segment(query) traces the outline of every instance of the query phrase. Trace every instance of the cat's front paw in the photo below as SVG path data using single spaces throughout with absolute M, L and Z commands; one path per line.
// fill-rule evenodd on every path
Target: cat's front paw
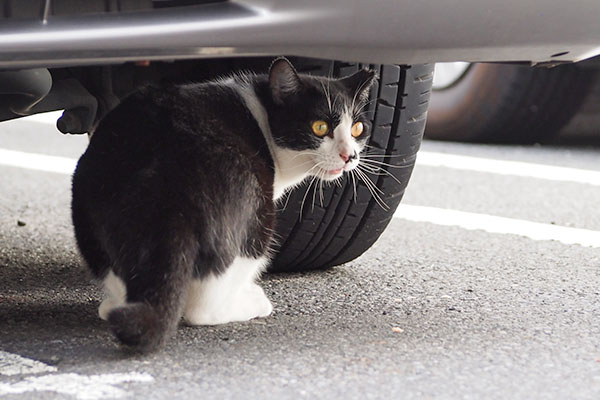
M 240 289 L 236 296 L 226 300 L 217 302 L 205 301 L 203 303 L 194 305 L 188 304 L 185 311 L 184 316 L 185 321 L 191 325 L 215 325 L 236 322 L 247 321 L 259 317 L 265 317 L 271 314 L 273 310 L 272 304 L 266 296 L 263 290 L 259 285 L 252 283 Z
M 265 294 L 263 289 L 257 284 L 254 283 L 249 285 L 245 294 L 247 305 L 252 310 L 248 313 L 256 315 L 247 319 L 251 319 L 257 317 L 265 317 L 271 314 L 273 310 L 272 304 Z

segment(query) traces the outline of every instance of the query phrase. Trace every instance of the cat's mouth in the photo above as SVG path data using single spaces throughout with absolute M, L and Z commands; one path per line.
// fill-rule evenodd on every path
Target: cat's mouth
M 354 167 L 349 163 L 341 167 L 333 169 L 328 169 L 320 168 L 323 173 L 325 178 L 334 179 L 338 177 L 344 173 L 344 171 L 350 171 Z

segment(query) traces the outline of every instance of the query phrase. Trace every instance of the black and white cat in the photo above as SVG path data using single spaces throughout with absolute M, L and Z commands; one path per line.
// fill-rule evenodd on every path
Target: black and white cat
M 268 262 L 275 224 L 275 203 L 286 191 L 310 176 L 331 181 L 356 168 L 368 135 L 368 126 L 361 113 L 375 75 L 373 71 L 362 70 L 349 77 L 337 80 L 298 74 L 286 59 L 280 58 L 273 63 L 268 75 L 239 75 L 213 82 L 160 87 L 148 86 L 127 98 L 101 121 L 78 165 L 73 178 L 72 214 L 77 242 L 84 259 L 97 277 L 103 279 L 106 297 L 99 307 L 100 318 L 106 319 L 120 341 L 143 351 L 157 349 L 172 333 L 182 317 L 190 325 L 211 325 L 268 316 L 272 311 L 272 305 L 256 281 Z

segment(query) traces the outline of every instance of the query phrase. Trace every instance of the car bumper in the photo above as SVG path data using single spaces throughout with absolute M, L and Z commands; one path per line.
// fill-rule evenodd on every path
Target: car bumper
M 537 63 L 578 61 L 600 54 L 600 3 L 596 0 L 574 0 L 566 2 L 508 0 L 503 2 L 488 0 L 458 0 L 450 2 L 433 1 L 383 0 L 364 1 L 356 0 L 275 0 L 271 1 L 248 0 L 145 11 L 64 16 L 35 19 L 4 19 L 0 24 L 0 68 L 40 67 L 110 63 L 138 60 L 286 54 L 291 55 L 379 63 L 416 63 L 450 61 L 525 61 Z

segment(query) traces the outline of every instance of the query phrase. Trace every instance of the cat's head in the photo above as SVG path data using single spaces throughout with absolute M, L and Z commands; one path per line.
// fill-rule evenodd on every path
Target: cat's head
M 369 91 L 375 79 L 375 71 L 364 69 L 352 75 L 341 79 L 335 79 L 298 74 L 286 58 L 279 58 L 272 64 L 269 74 L 269 88 L 274 110 L 269 115 L 271 133 L 278 147 L 287 151 L 289 157 L 296 159 L 295 167 L 306 170 L 309 174 L 324 180 L 334 180 L 358 166 L 361 152 L 365 146 L 369 135 L 370 127 L 365 115 L 365 107 L 369 98 Z

